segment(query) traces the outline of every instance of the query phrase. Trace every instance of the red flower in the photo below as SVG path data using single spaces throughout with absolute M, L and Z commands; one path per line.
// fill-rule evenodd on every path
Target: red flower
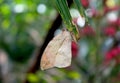
M 105 60 L 108 62 L 112 60 L 113 59 L 115 59 L 118 64 L 118 60 L 120 64 L 120 57 L 119 59 L 120 55 L 119 57 L 120 53 L 120 47 L 115 47 L 117 48 L 114 48 L 108 52 L 107 52 L 105 56 Z
M 115 27 L 109 26 L 111 27 L 106 27 L 104 30 L 104 34 L 108 36 L 114 36 L 116 32 L 116 31 Z
M 83 7 L 87 8 L 89 5 L 89 1 L 87 0 L 81 0 L 81 2 L 83 6 Z
M 116 26 L 120 27 L 120 18 L 117 18 L 117 20 L 112 22 L 109 22 L 110 25 Z
M 71 47 L 72 51 L 72 56 L 73 58 L 77 57 L 78 53 L 78 47 L 75 41 L 74 43 L 72 40 L 72 49 Z
M 80 34 L 83 36 L 91 36 L 95 35 L 95 32 L 93 28 L 89 26 L 84 27 L 81 31 L 80 29 Z
M 116 22 L 116 26 L 117 24 L 119 28 L 120 26 L 120 18 L 118 18 Z
M 108 52 L 106 55 L 105 59 L 108 61 L 112 59 L 113 57 L 111 53 L 112 52 Z

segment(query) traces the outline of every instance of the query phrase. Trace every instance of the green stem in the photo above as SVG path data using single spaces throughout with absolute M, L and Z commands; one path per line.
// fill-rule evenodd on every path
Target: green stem
M 72 22 L 72 18 L 70 14 L 68 5 L 66 0 L 55 0 L 56 5 L 61 16 L 64 21 L 64 23 L 68 26 L 66 28 L 71 32 L 73 32 L 73 36 L 74 35 L 76 40 L 78 40 L 79 36 L 79 31 L 78 33 L 77 28 Z
M 67 26 L 67 29 L 70 31 L 72 31 L 72 20 L 69 10 L 66 0 L 55 0 L 56 4 L 56 5 L 61 16 L 64 21 L 64 22 Z

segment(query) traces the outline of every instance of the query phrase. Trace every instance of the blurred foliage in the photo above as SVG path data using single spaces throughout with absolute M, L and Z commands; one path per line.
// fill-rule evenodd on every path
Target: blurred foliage
M 0 48 L 5 50 L 8 54 L 11 59 L 19 62 L 23 62 L 27 60 L 30 56 L 34 50 L 36 46 L 36 45 L 31 36 L 30 31 L 33 30 L 37 31 L 39 34 L 38 33 L 39 38 L 37 38 L 42 40 L 45 36 L 51 24 L 51 22 L 55 17 L 56 12 L 53 7 L 52 2 L 48 0 L 27 0 L 29 1 L 21 0 L 12 0 L 14 1 L 6 0 L 1 0 L 0 3 L 0 38 Z M 40 13 L 39 13 L 37 9 L 40 4 L 46 5 L 44 6 L 48 9 L 46 9 L 44 14 Z M 49 10 L 48 8 L 49 5 Z M 40 12 L 40 9 L 39 10 Z
M 53 68 L 45 71 L 38 70 L 37 72 L 33 73 L 26 73 L 28 69 L 29 71 L 29 66 L 34 65 L 35 60 L 34 58 L 36 53 L 34 53 L 38 47 L 39 48 L 42 45 L 46 35 L 52 24 L 57 15 L 56 6 L 54 5 L 56 5 L 53 0 L 0 0 L 0 67 L 0 72 L 4 76 L 0 80 L 3 79 L 5 82 L 2 83 L 7 83 L 11 81 L 11 83 L 23 83 L 26 79 L 31 83 L 119 83 L 120 81 L 120 56 L 119 58 L 120 52 L 120 0 L 80 0 L 84 10 L 83 12 L 87 15 L 89 24 L 86 21 L 84 27 L 79 26 L 78 18 L 80 18 L 79 11 L 75 5 L 73 3 L 71 7 L 70 6 L 70 10 L 74 11 L 72 16 L 72 20 L 79 28 L 80 33 L 81 37 L 80 41 L 78 41 L 78 44 L 72 44 L 72 51 L 73 52 L 72 64 L 70 67 L 62 69 Z M 1 57 L 3 55 L 1 51 L 5 52 L 8 59 L 3 59 L 6 57 Z M 56 32 L 56 33 L 59 32 L 59 28 Z M 64 23 L 63 25 L 60 27 L 64 27 Z M 29 64 L 29 60 L 31 61 Z

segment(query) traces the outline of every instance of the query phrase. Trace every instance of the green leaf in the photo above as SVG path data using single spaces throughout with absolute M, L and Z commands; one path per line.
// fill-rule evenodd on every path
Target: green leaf
M 73 39 L 78 40 L 79 38 L 79 33 L 76 26 L 72 23 L 72 18 L 70 14 L 69 8 L 67 2 L 67 0 L 55 0 L 56 5 L 61 16 L 64 21 L 64 23 L 68 26 L 66 28 L 71 32 L 73 32 L 73 35 L 76 37 Z
M 67 26 L 67 29 L 71 31 L 72 30 L 71 25 L 72 27 L 72 20 L 69 10 L 66 0 L 55 0 L 56 4 L 56 5 L 61 16 Z
M 72 71 L 68 73 L 68 76 L 73 79 L 80 79 L 81 77 L 79 73 L 74 71 Z
M 39 81 L 39 79 L 35 74 L 29 73 L 27 78 L 30 83 L 38 83 Z

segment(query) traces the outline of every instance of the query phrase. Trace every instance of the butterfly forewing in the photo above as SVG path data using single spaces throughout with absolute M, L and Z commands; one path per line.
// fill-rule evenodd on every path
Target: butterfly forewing
M 59 49 L 55 58 L 54 66 L 57 67 L 61 68 L 65 67 L 70 66 L 71 62 L 71 56 L 72 58 L 71 53 L 71 36 L 69 32 L 66 32 L 65 34 L 65 38 L 60 48 Z

